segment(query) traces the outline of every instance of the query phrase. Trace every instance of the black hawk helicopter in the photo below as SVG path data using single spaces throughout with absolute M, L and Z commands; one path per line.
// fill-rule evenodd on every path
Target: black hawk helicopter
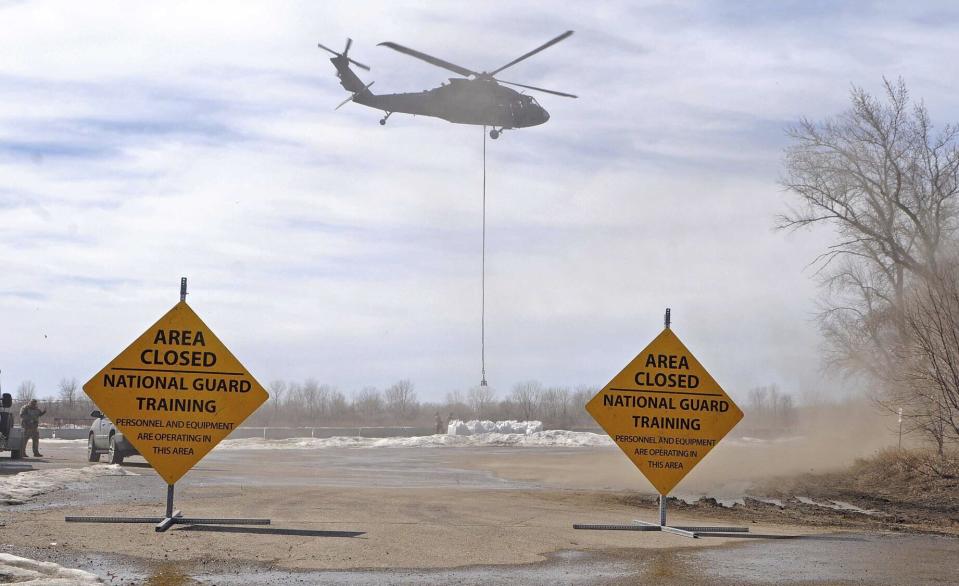
M 369 90 L 373 83 L 364 84 L 350 68 L 350 63 L 369 72 L 369 67 L 347 56 L 353 40 L 348 39 L 341 54 L 321 44 L 317 46 L 335 55 L 330 60 L 336 69 L 341 85 L 353 94 L 337 106 L 337 109 L 350 101 L 386 112 L 380 122 L 384 126 L 389 117 L 396 112 L 441 118 L 454 123 L 491 126 L 490 137 L 496 139 L 506 129 L 529 127 L 545 123 L 550 115 L 533 97 L 501 85 L 505 84 L 575 99 L 575 95 L 497 79 L 493 76 L 506 69 L 569 37 L 574 31 L 568 31 L 493 71 L 480 73 L 392 42 L 378 44 L 464 76 L 463 78 L 449 78 L 449 84 L 420 92 L 376 95 Z

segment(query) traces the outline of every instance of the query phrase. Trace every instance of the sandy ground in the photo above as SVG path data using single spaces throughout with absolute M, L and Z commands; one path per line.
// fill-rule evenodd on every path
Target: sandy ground
M 178 484 L 176 506 L 188 517 L 270 517 L 270 527 L 178 526 L 164 534 L 154 533 L 153 526 L 64 523 L 64 515 L 160 516 L 166 491 L 159 477 L 138 458 L 131 459 L 130 475 L 106 475 L 39 494 L 18 505 L 1 507 L 0 551 L 90 571 L 113 583 L 148 581 L 155 584 L 328 582 L 369 583 L 491 583 L 630 583 L 643 578 L 668 583 L 842 583 L 852 576 L 856 583 L 936 583 L 953 579 L 959 569 L 959 540 L 926 536 L 839 533 L 839 527 L 805 527 L 739 514 L 732 517 L 758 534 L 802 536 L 792 540 L 693 539 L 662 533 L 573 530 L 573 523 L 628 523 L 635 519 L 654 520 L 657 510 L 643 496 L 649 485 L 615 448 L 391 448 L 387 449 L 249 450 L 214 451 Z M 745 479 L 731 467 L 743 457 L 760 458 L 750 444 L 731 444 L 725 455 L 720 449 L 689 477 L 690 495 L 711 484 L 731 496 Z M 86 468 L 81 444 L 47 444 L 43 460 L 26 460 L 14 467 L 4 459 L 0 474 L 26 469 Z M 683 507 L 670 512 L 671 524 L 731 524 L 729 512 L 711 517 L 708 509 Z

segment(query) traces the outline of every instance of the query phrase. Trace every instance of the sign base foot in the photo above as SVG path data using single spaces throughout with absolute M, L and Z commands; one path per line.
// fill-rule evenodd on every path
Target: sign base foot
M 633 531 L 660 531 L 691 538 L 710 537 L 748 537 L 749 527 L 714 526 L 679 526 L 661 525 L 638 520 L 634 520 L 633 524 L 574 524 L 572 528 L 582 530 L 610 530 Z
M 270 525 L 272 520 L 263 518 L 199 518 L 183 517 L 181 511 L 175 511 L 170 517 L 121 517 L 99 516 L 65 516 L 65 522 L 88 523 L 142 523 L 155 524 L 155 532 L 164 532 L 174 525 Z

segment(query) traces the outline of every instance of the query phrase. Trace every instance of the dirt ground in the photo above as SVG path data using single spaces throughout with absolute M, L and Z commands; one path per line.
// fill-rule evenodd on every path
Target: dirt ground
M 670 500 L 670 524 L 739 524 L 771 539 L 708 538 L 696 540 L 660 532 L 574 530 L 573 523 L 630 524 L 634 519 L 655 520 L 657 508 L 643 478 L 615 448 L 387 448 L 306 450 L 216 450 L 177 485 L 176 506 L 188 517 L 269 517 L 273 524 L 260 527 L 180 525 L 160 535 L 148 524 L 64 523 L 64 515 L 160 516 L 166 489 L 156 474 L 136 457 L 127 469 L 137 475 L 104 476 L 91 483 L 74 483 L 2 509 L 0 550 L 94 572 L 109 582 L 166 584 L 207 583 L 452 583 L 629 583 L 646 579 L 666 584 L 774 583 L 789 575 L 806 583 L 843 583 L 851 567 L 861 570 L 857 583 L 936 583 L 958 570 L 959 540 L 927 536 L 892 535 L 848 517 L 849 512 L 816 511 L 814 521 L 784 513 L 789 508 L 747 501 L 729 508 L 708 500 L 692 505 Z M 683 486 L 689 501 L 703 495 L 742 499 L 745 479 L 734 467 L 746 457 L 763 458 L 753 444 L 732 442 L 703 463 Z M 82 445 L 66 443 L 43 448 L 48 457 L 23 464 L 37 470 L 84 467 Z M 706 492 L 707 484 L 720 487 L 717 493 Z

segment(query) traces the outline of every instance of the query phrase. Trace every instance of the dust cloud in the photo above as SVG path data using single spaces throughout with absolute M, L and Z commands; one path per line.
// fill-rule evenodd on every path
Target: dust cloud
M 761 436 L 733 435 L 718 446 L 684 481 L 685 488 L 709 492 L 709 487 L 762 481 L 806 473 L 824 473 L 846 468 L 860 458 L 872 456 L 885 448 L 897 445 L 895 417 L 883 416 L 867 399 L 857 399 L 842 403 L 816 405 L 798 408 L 795 423 L 787 428 L 769 431 Z
M 839 403 L 797 407 L 791 422 L 778 428 L 751 419 L 748 409 L 741 429 L 737 428 L 711 451 L 678 485 L 673 494 L 677 496 L 709 496 L 720 499 L 739 500 L 753 485 L 769 486 L 770 480 L 808 473 L 823 473 L 847 468 L 858 459 L 871 456 L 897 443 L 896 418 L 881 415 L 873 404 L 862 398 Z M 465 461 L 457 457 L 457 466 L 489 470 L 501 478 L 566 488 L 613 490 L 633 490 L 654 495 L 654 489 L 617 447 L 608 447 L 531 453 L 524 451 L 480 454 Z

